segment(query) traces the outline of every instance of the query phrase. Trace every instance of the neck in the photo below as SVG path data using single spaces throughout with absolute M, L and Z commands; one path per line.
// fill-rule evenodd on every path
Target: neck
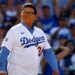
M 22 23 L 30 28 L 32 28 L 33 24 L 32 26 L 32 23 L 25 23 L 23 20 Z

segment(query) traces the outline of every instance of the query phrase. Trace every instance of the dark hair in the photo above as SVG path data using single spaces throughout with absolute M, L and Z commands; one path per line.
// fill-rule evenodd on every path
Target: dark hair
M 25 3 L 24 5 L 23 3 L 22 9 L 20 10 L 22 10 L 26 7 L 30 7 L 34 9 L 34 14 L 36 15 L 37 14 L 37 10 L 35 6 L 31 3 Z
M 47 5 L 43 5 L 45 6 L 42 6 L 42 10 L 46 9 L 46 8 L 50 9 L 51 8 Z

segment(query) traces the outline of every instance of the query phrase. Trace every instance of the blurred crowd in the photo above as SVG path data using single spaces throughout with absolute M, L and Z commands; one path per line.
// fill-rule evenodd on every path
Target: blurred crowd
M 75 75 L 75 0 L 0 0 L 0 46 L 2 42 L 2 41 L 6 34 L 9 29 L 13 26 L 19 23 L 20 21 L 20 13 L 22 4 L 26 2 L 32 2 L 36 7 L 38 11 L 38 20 L 37 20 L 35 25 L 40 28 L 44 31 L 47 37 L 50 44 L 54 50 L 54 51 L 57 56 L 57 58 L 59 62 L 60 69 L 61 75 Z M 51 75 L 51 70 L 50 66 L 46 63 L 43 70 L 44 75 L 49 75 L 49 72 Z M 60 56 L 57 55 L 61 53 L 64 51 L 65 53 L 63 54 L 63 58 L 62 55 Z M 58 57 L 62 57 L 62 59 L 61 59 Z

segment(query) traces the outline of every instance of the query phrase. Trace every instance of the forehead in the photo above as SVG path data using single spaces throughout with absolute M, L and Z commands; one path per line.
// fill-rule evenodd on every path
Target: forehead
M 34 12 L 34 9 L 31 7 L 25 7 L 24 6 L 23 11 L 30 11 Z

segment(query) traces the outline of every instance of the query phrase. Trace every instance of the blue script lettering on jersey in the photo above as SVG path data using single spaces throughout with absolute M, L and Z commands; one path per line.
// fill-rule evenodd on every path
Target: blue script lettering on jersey
M 35 37 L 31 38 L 23 37 L 20 39 L 21 45 L 24 46 L 25 49 L 27 46 L 27 48 L 34 45 L 36 46 L 40 43 L 41 43 L 45 42 L 45 38 L 42 36 L 40 37 Z

